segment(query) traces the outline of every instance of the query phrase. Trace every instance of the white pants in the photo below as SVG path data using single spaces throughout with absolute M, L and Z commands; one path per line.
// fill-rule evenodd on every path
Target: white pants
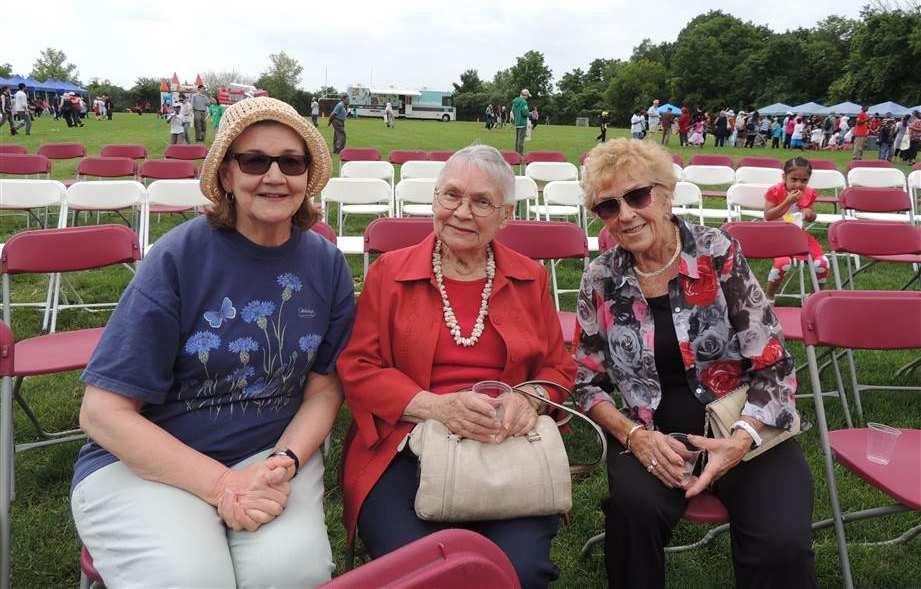
M 144 587 L 175 588 L 314 587 L 329 580 L 334 569 L 323 509 L 323 472 L 322 453 L 317 450 L 291 482 L 292 488 L 285 510 L 279 517 L 253 532 L 235 532 L 225 527 L 215 508 L 192 494 L 175 487 L 141 479 L 120 461 L 103 467 L 80 482 L 73 491 L 71 506 L 79 536 L 93 557 L 95 566 L 109 589 Z M 268 450 L 250 457 L 233 467 L 237 469 L 267 458 Z

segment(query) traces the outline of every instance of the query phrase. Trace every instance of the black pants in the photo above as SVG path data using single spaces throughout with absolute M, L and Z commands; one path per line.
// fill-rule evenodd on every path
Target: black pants
M 749 462 L 741 462 L 714 485 L 714 492 L 725 505 L 731 517 L 730 534 L 736 586 L 742 588 L 772 588 L 793 589 L 818 587 L 814 563 L 811 526 L 814 497 L 812 475 L 796 440 L 788 440 Z M 665 556 L 663 551 L 686 507 L 683 489 L 669 489 L 645 469 L 633 454 L 621 454 L 623 447 L 609 436 L 608 477 L 610 496 L 607 504 L 605 550 L 609 587 L 645 589 L 665 587 Z
M 450 528 L 463 528 L 479 533 L 498 545 L 509 558 L 517 573 L 523 589 L 545 588 L 559 576 L 559 571 L 550 559 L 550 545 L 559 528 L 559 516 L 528 517 L 504 520 L 462 523 L 443 523 L 421 520 L 415 514 L 414 501 L 418 485 L 418 460 L 407 450 L 396 456 L 363 503 L 358 519 L 358 534 L 371 556 L 376 558 L 437 531 Z
M 333 147 L 333 153 L 336 154 L 340 153 L 346 146 L 346 137 L 345 120 L 333 116 L 332 123 L 334 132 Z
M 719 133 L 715 135 L 716 139 L 715 140 L 715 146 L 718 147 L 722 147 L 726 144 L 724 143 L 725 139 L 725 135 L 721 133 Z

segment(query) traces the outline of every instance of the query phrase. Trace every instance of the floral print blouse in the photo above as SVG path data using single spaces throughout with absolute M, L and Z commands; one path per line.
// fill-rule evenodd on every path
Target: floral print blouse
M 742 414 L 756 419 L 769 426 L 788 429 L 794 421 L 796 383 L 793 359 L 785 348 L 780 324 L 735 240 L 719 230 L 689 223 L 675 217 L 671 220 L 679 226 L 682 243 L 678 275 L 668 283 L 668 296 L 689 390 L 702 403 L 707 404 L 746 383 L 750 387 Z M 662 393 L 654 357 L 654 318 L 638 283 L 632 254 L 620 247 L 609 250 L 594 260 L 583 276 L 578 304 L 578 319 L 582 332 L 576 356 L 578 371 L 575 383 L 575 397 L 585 413 L 600 402 L 611 401 L 615 388 L 620 393 L 632 418 L 654 428 L 654 413 L 661 400 Z

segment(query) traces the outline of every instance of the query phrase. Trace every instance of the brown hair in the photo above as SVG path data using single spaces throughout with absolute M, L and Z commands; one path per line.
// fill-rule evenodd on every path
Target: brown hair
M 632 174 L 643 170 L 648 171 L 656 182 L 664 186 L 670 193 L 674 190 L 676 182 L 672 159 L 669 153 L 656 142 L 622 138 L 610 140 L 593 148 L 589 153 L 584 163 L 584 170 L 581 183 L 584 197 L 584 206 L 589 210 L 593 209 L 597 201 L 599 190 L 610 183 L 616 176 Z

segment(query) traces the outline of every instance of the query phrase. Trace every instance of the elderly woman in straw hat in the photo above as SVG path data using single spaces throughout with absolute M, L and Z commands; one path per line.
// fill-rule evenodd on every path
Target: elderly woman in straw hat
M 779 322 L 743 256 L 738 243 L 716 229 L 690 224 L 671 214 L 671 201 L 676 184 L 670 154 L 659 146 L 638 140 L 616 139 L 592 149 L 586 161 L 583 185 L 586 207 L 596 212 L 619 245 L 596 258 L 584 275 L 577 309 L 582 335 L 575 359 L 579 365 L 574 392 L 582 408 L 609 433 L 608 480 L 610 495 L 606 511 L 606 556 L 609 584 L 613 587 L 664 587 L 665 579 L 664 549 L 690 498 L 711 487 L 729 511 L 736 585 L 740 587 L 817 587 L 810 523 L 813 505 L 813 484 L 810 470 L 795 439 L 789 439 L 744 463 L 741 458 L 760 443 L 768 428 L 790 429 L 795 421 L 794 395 L 796 390 L 793 359 L 785 349 Z M 748 385 L 746 402 L 730 438 L 704 438 L 705 405 L 744 384 Z M 685 470 L 683 439 L 708 452 L 708 462 L 696 479 Z M 617 388 L 626 407 L 623 413 L 616 408 L 609 393 Z
M 252 98 L 229 107 L 202 169 L 201 190 L 214 204 L 205 216 L 186 222 L 160 239 L 123 295 L 82 378 L 87 385 L 79 421 L 91 440 L 80 452 L 73 481 L 72 510 L 80 536 L 108 587 L 161 586 L 192 587 L 309 587 L 328 580 L 334 567 L 324 521 L 322 445 L 343 400 L 334 364 L 350 332 L 354 306 L 350 271 L 338 249 L 309 229 L 316 216 L 310 200 L 329 179 L 331 159 L 321 135 L 287 104 L 271 98 Z

